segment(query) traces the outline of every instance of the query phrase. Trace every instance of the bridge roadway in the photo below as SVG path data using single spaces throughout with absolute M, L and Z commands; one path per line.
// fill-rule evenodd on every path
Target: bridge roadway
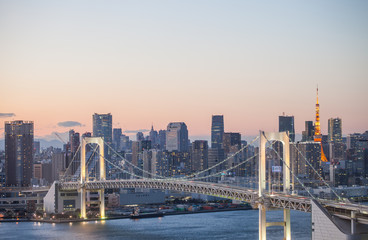
M 195 193 L 231 199 L 243 201 L 256 205 L 263 202 L 268 208 L 283 208 L 307 212 L 311 212 L 311 202 L 309 198 L 303 196 L 293 195 L 288 195 L 281 193 L 271 194 L 267 194 L 262 197 L 258 197 L 258 191 L 246 188 L 213 183 L 195 181 L 148 179 L 125 179 L 121 180 L 110 180 L 87 182 L 82 184 L 79 182 L 60 182 L 60 190 L 68 191 L 69 190 L 79 190 L 82 186 L 87 190 L 109 189 L 128 188 L 138 188 L 155 189 L 179 191 L 191 193 Z M 352 211 L 356 213 L 357 221 L 368 225 L 368 206 L 360 205 L 347 202 L 339 202 L 328 200 L 321 200 L 317 200 L 332 214 L 343 218 L 350 219 Z

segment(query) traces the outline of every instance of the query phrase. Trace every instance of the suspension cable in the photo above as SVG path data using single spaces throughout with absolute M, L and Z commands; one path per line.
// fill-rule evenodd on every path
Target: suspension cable
M 75 153 L 73 157 L 71 162 L 69 164 L 67 168 L 61 178 L 63 178 L 61 179 L 65 178 L 66 173 L 70 170 L 69 169 L 74 161 L 77 155 L 78 151 L 80 151 L 81 145 L 80 143 L 79 145 L 76 152 Z M 66 154 L 68 154 L 67 151 Z
M 187 178 L 193 179 L 195 179 L 191 177 L 193 176 L 199 175 L 212 169 L 224 163 L 230 159 L 234 157 L 238 154 L 243 151 L 256 141 L 259 137 L 260 136 L 256 136 L 250 143 L 243 147 L 241 149 L 234 153 L 233 154 L 222 161 L 206 169 L 196 173 L 194 173 L 188 176 L 187 176 L 183 178 L 189 179 Z M 245 160 L 246 161 L 249 159 Z
M 317 200 L 313 195 L 305 186 L 300 180 L 294 173 L 289 166 L 285 163 L 284 159 L 280 157 L 279 153 L 274 149 L 272 143 L 270 146 L 270 147 L 277 155 L 277 156 L 289 170 L 292 174 L 295 179 L 297 179 L 297 180 L 303 187 L 314 200 Z M 263 133 L 262 133 L 265 138 L 269 144 L 270 143 L 271 143 L 266 136 L 263 131 Z M 291 184 L 289 183 L 288 183 L 286 184 Z
M 304 159 L 313 170 L 327 187 L 336 195 L 339 200 L 342 200 L 341 196 L 339 196 L 336 192 L 322 177 L 318 172 L 301 152 L 294 144 L 292 144 L 294 147 L 298 152 Z
M 194 179 L 191 177 L 194 177 L 212 169 L 222 164 L 230 159 L 234 157 L 238 154 L 243 151 L 247 148 L 259 138 L 259 136 L 258 136 L 252 140 L 251 143 L 248 144 L 233 154 L 222 161 L 218 163 L 211 167 L 196 173 L 194 173 L 188 176 L 182 177 L 185 179 Z M 138 167 L 131 163 L 126 159 L 122 156 L 116 151 L 110 145 L 106 143 L 107 146 L 124 161 L 125 164 L 127 162 L 128 164 L 141 171 L 152 176 L 165 179 L 171 179 L 166 177 L 152 173 Z

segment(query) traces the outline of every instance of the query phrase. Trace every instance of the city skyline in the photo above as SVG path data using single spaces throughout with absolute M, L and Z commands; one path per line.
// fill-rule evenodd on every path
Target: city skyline
M 34 121 L 35 138 L 56 138 L 52 132 L 65 133 L 72 128 L 81 133 L 92 130 L 91 116 L 95 113 L 111 113 L 113 117 L 113 127 L 124 131 L 149 130 L 152 124 L 157 129 L 165 129 L 169 122 L 186 122 L 190 136 L 211 136 L 211 115 L 224 115 L 225 132 L 240 132 L 242 136 L 258 135 L 259 130 L 278 131 L 278 116 L 285 114 L 295 117 L 295 132 L 300 135 L 304 129 L 304 121 L 314 121 L 315 107 L 315 90 L 318 83 L 321 112 L 321 128 L 323 135 L 328 133 L 328 119 L 338 117 L 342 119 L 343 135 L 367 130 L 368 115 L 364 105 L 367 101 L 368 73 L 364 66 L 368 59 L 367 2 L 326 1 L 313 4 L 299 3 L 257 3 L 234 1 L 229 4 L 219 2 L 157 3 L 112 2 L 108 4 L 90 3 L 84 8 L 87 2 L 71 3 L 53 3 L 46 1 L 16 3 L 0 1 L 0 29 L 5 35 L 0 40 L 0 71 L 2 78 L 2 87 L 0 121 L 0 139 L 4 138 L 4 122 L 15 120 Z

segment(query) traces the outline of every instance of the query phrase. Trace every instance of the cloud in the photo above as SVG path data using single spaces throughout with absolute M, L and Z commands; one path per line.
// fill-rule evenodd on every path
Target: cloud
M 83 126 L 80 122 L 74 121 L 65 121 L 63 122 L 59 122 L 57 125 L 61 127 L 72 127 L 79 126 Z
M 0 118 L 7 118 L 17 116 L 13 113 L 0 113 Z
M 125 130 L 124 133 L 134 133 L 143 132 L 147 132 L 151 130 L 145 129 L 140 129 L 138 130 Z

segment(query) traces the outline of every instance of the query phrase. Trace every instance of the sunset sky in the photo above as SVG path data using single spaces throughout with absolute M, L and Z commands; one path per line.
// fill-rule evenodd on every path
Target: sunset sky
M 342 117 L 343 135 L 368 130 L 368 1 L 201 1 L 10 1 L 0 0 L 0 139 L 4 134 L 4 122 L 12 120 L 31 120 L 35 122 L 35 136 L 46 137 L 55 132 L 63 133 L 72 128 L 79 132 L 92 131 L 92 113 L 111 113 L 113 117 L 113 127 L 120 127 L 124 130 L 150 129 L 152 123 L 156 129 L 165 129 L 169 122 L 182 121 L 187 124 L 190 136 L 210 136 L 211 114 L 223 114 L 225 119 L 225 131 L 239 132 L 243 135 L 256 135 L 260 129 L 267 131 L 278 131 L 278 116 L 283 113 L 295 116 L 296 133 L 302 133 L 305 120 L 314 120 L 315 110 L 316 88 L 318 83 L 322 134 L 327 134 L 327 119 L 333 117 Z M 80 126 L 67 125 L 64 121 L 73 121 Z

